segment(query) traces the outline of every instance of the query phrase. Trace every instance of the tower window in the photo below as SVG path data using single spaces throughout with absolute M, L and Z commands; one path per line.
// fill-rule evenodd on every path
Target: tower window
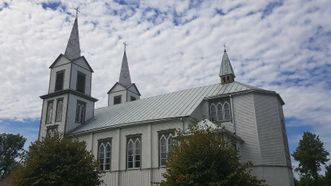
M 140 168 L 141 166 L 141 146 L 142 148 L 141 141 L 141 137 L 139 136 L 137 137 L 132 137 L 128 138 L 127 143 L 127 167 L 128 169 L 133 168 Z
M 136 99 L 136 97 L 131 96 L 130 99 L 131 101 L 135 101 Z
M 52 122 L 53 107 L 53 100 L 51 100 L 47 102 L 46 118 L 46 124 L 48 124 Z
M 110 170 L 111 164 L 111 141 L 109 140 L 103 140 L 103 141 L 99 143 L 98 154 L 98 158 L 99 162 L 100 170 Z
M 86 107 L 86 103 L 78 100 L 77 102 L 76 111 L 76 120 L 75 118 L 76 123 L 78 123 L 83 124 L 85 121 Z
M 85 93 L 85 87 L 86 75 L 84 73 L 78 72 L 77 73 L 77 79 L 76 90 L 82 93 Z
M 64 77 L 64 73 L 65 71 L 63 70 L 58 72 L 57 71 L 56 76 L 55 91 L 63 90 Z
M 115 96 L 114 99 L 114 105 L 119 104 L 122 102 L 122 97 L 120 94 L 119 96 Z
M 56 112 L 55 122 L 61 122 L 62 120 L 63 104 L 63 98 L 59 98 L 61 99 L 57 99 Z

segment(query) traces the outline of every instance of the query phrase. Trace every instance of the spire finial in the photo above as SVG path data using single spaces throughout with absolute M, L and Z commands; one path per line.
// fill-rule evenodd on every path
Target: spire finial
M 224 44 L 224 52 L 226 52 L 226 44 Z
M 73 9 L 76 11 L 76 19 L 78 17 L 78 13 L 80 13 L 79 8 L 80 7 L 77 7 Z
M 125 40 L 123 43 L 124 47 L 124 51 L 126 51 L 127 46 L 127 42 Z

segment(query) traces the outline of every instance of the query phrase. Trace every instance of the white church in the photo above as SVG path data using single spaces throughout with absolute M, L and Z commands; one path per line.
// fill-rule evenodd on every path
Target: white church
M 271 186 L 293 186 L 293 177 L 282 106 L 285 104 L 279 94 L 274 91 L 262 89 L 235 81 L 235 75 L 226 51 L 225 50 L 220 65 L 220 83 L 192 88 L 146 98 L 142 98 L 137 86 L 131 81 L 126 50 L 123 56 L 119 79 L 108 92 L 108 106 L 95 109 L 95 102 L 99 100 L 91 96 L 92 69 L 85 57 L 81 55 L 78 28 L 78 21 L 76 17 L 66 49 L 64 54 L 60 54 L 50 67 L 50 76 L 48 93 L 42 96 L 43 101 L 39 135 L 39 139 L 57 132 L 74 137 L 86 142 L 87 148 L 99 161 L 102 172 L 103 185 L 112 186 L 152 186 L 161 181 L 174 134 L 175 129 L 187 130 L 192 124 L 199 122 L 207 122 L 212 123 L 216 126 L 222 126 L 236 141 L 236 147 L 239 152 L 242 162 L 249 161 L 253 162 L 252 173 Z

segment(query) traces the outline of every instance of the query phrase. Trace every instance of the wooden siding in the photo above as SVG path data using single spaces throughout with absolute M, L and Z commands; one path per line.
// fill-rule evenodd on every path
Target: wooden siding
M 264 165 L 281 165 L 285 166 L 287 165 L 286 161 L 284 141 L 281 126 L 281 120 L 279 110 L 279 103 L 278 99 L 274 96 L 265 95 L 261 94 L 254 94 L 255 105 L 255 109 L 258 131 L 258 137 L 259 137 L 261 153 L 263 161 L 261 163 Z

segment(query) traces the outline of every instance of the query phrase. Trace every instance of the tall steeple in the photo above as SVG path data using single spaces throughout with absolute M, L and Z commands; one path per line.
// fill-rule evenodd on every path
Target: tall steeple
M 74 59 L 81 57 L 81 53 L 79 39 L 78 21 L 78 17 L 76 12 L 76 16 L 71 32 L 64 55 L 71 60 Z M 78 11 L 77 9 L 76 11 Z
M 121 69 L 119 79 L 119 83 L 124 86 L 127 87 L 131 85 L 132 84 L 130 74 L 128 63 L 126 52 L 126 45 L 127 45 L 125 41 L 124 43 L 124 53 L 123 55 Z
M 231 64 L 228 56 L 227 53 L 226 49 L 224 49 L 224 53 L 223 55 L 221 64 L 220 71 L 219 75 L 221 79 L 221 83 L 223 84 L 232 83 L 234 81 L 235 75 Z

